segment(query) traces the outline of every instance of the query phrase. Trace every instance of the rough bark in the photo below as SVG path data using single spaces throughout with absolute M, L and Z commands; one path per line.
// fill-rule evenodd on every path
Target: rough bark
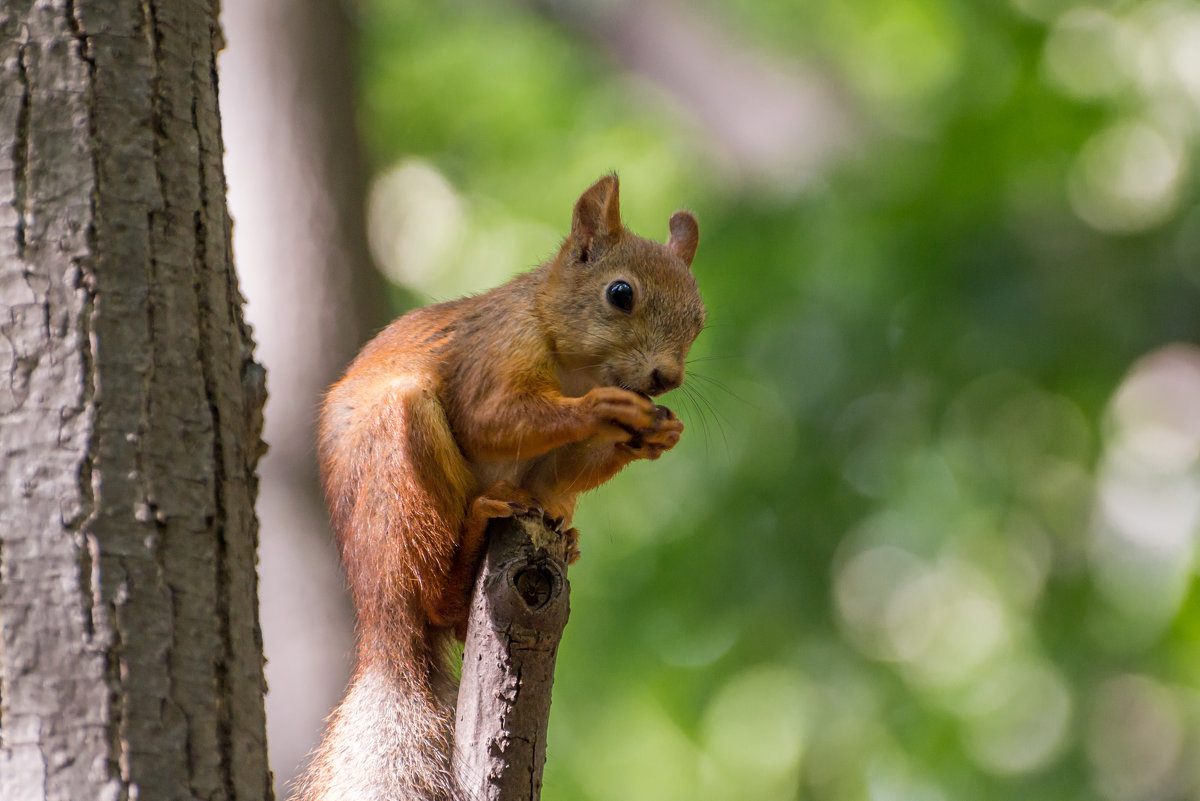
M 465 796 L 480 801 L 535 801 L 540 797 L 554 669 L 558 646 L 569 614 L 569 584 L 566 577 L 565 538 L 548 529 L 539 518 L 523 517 L 492 526 L 486 556 L 475 586 L 463 659 L 463 673 L 458 696 L 452 769 Z
M 0 13 L 0 280 L 0 768 L 0 797 L 6 799 L 270 799 L 264 727 L 261 640 L 256 610 L 254 467 L 261 450 L 262 371 L 254 361 L 231 262 L 215 72 L 219 35 L 215 3 L 150 0 L 11 0 Z

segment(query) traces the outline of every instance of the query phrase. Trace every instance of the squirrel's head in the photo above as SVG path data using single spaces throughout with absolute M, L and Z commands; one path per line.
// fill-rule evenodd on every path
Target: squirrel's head
M 677 211 L 669 221 L 670 236 L 666 244 L 649 241 L 627 231 L 620 220 L 618 178 L 608 174 L 584 192 L 575 205 L 570 233 L 552 264 L 540 303 L 542 316 L 551 321 L 556 355 L 563 369 L 593 385 L 618 386 L 653 397 L 683 384 L 687 351 L 704 325 L 705 310 L 690 268 L 698 244 L 698 224 L 689 212 Z

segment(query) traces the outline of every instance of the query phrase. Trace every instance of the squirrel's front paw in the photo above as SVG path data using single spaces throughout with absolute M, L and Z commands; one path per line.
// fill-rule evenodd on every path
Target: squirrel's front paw
M 589 408 L 596 427 L 596 434 L 612 441 L 625 442 L 636 436 L 639 432 L 652 429 L 656 424 L 656 406 L 649 398 L 627 390 L 615 387 L 598 387 L 591 390 L 583 397 Z
M 655 406 L 655 421 L 651 427 L 640 430 L 627 442 L 619 445 L 632 453 L 635 458 L 656 459 L 677 444 L 684 428 L 683 424 L 670 409 L 664 406 Z

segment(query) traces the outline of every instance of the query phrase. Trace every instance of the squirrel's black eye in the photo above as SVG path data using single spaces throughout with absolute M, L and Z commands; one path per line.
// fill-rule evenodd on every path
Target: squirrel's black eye
M 609 303 L 613 306 L 627 313 L 632 311 L 634 300 L 634 291 L 630 284 L 622 280 L 618 280 L 609 285 L 606 292 L 606 296 Z

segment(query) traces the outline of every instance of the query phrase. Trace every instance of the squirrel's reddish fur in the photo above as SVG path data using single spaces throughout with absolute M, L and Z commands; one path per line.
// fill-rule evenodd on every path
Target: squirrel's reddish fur
M 396 320 L 367 345 L 324 399 L 319 428 L 319 451 L 326 496 L 358 618 L 357 663 L 350 687 L 296 796 L 304 801 L 459 798 L 448 769 L 453 687 L 444 658 L 450 636 L 463 636 L 473 578 L 489 520 L 539 508 L 569 525 L 577 494 L 602 484 L 634 458 L 656 458 L 676 444 L 683 427 L 674 415 L 648 398 L 682 382 L 686 353 L 704 322 L 704 310 L 690 268 L 699 233 L 694 217 L 682 211 L 672 217 L 666 246 L 630 234 L 620 222 L 617 178 L 609 174 L 588 189 L 575 204 L 571 232 L 553 260 L 485 294 L 419 309 Z M 619 281 L 630 285 L 631 309 L 614 300 L 610 288 Z

